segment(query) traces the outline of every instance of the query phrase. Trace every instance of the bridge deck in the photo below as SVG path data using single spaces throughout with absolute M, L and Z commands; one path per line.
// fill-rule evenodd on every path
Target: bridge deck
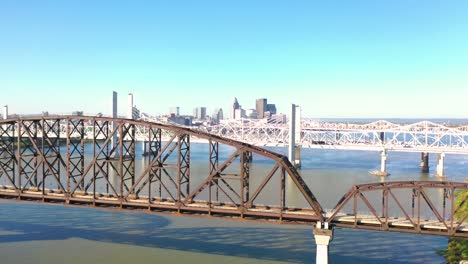
M 242 209 L 239 205 L 218 203 L 209 204 L 205 201 L 194 201 L 188 204 L 179 203 L 171 200 L 154 198 L 150 199 L 144 196 L 136 197 L 131 197 L 125 200 L 109 194 L 100 194 L 95 197 L 91 194 L 80 193 L 70 196 L 58 190 L 24 190 L 20 195 L 18 190 L 11 186 L 0 186 L 0 198 L 14 198 L 24 200 L 47 202 L 59 202 L 78 205 L 91 205 L 97 207 L 112 207 L 131 210 L 138 209 L 144 209 L 152 211 L 172 211 L 189 215 L 194 214 L 201 214 L 215 216 L 228 216 L 234 219 L 263 220 L 267 219 L 274 222 L 284 222 L 298 224 L 312 224 L 317 221 L 317 217 L 312 209 L 294 208 L 282 208 L 271 206 L 258 206 Z M 372 215 L 360 214 L 356 216 L 349 214 L 341 213 L 334 218 L 332 223 L 339 227 L 348 228 L 418 233 L 440 235 L 448 232 L 448 228 L 452 228 L 458 226 L 458 223 L 446 221 L 445 224 L 437 220 L 427 219 L 419 219 L 419 228 L 417 225 L 418 219 L 395 218 L 386 218 L 382 217 L 378 219 Z M 455 236 L 468 237 L 468 222 L 465 222 L 457 228 Z M 333 212 L 329 212 L 326 216 L 329 217 Z
M 63 193 L 59 190 L 47 190 L 42 191 L 24 190 L 21 194 L 11 186 L 0 186 L 0 198 L 19 198 L 25 200 L 37 200 L 45 202 L 60 202 L 78 204 L 84 204 L 98 206 L 109 206 L 120 207 L 123 209 L 146 209 L 166 211 L 175 211 L 183 213 L 217 214 L 244 217 L 248 217 L 278 220 L 285 220 L 303 222 L 317 222 L 317 217 L 312 209 L 294 208 L 283 208 L 268 206 L 256 206 L 252 208 L 246 208 L 242 210 L 239 205 L 219 203 L 212 203 L 211 206 L 205 201 L 194 201 L 188 204 L 180 203 L 166 199 L 153 198 L 149 199 L 147 196 L 131 197 L 125 200 L 109 194 L 100 194 L 95 197 L 91 194 L 78 193 L 72 196 Z

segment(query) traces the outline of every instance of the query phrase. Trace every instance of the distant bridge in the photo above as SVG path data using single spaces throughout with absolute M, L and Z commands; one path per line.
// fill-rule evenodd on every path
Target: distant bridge
M 295 166 L 300 166 L 300 148 L 330 149 L 343 150 L 361 150 L 381 152 L 381 159 L 380 170 L 372 172 L 377 175 L 384 176 L 388 175 L 386 168 L 388 151 L 409 152 L 421 152 L 421 159 L 420 164 L 423 172 L 429 172 L 429 153 L 437 153 L 437 161 L 436 176 L 445 178 L 444 167 L 445 154 L 468 154 L 468 125 L 448 126 L 425 121 L 409 124 L 397 124 L 382 120 L 366 124 L 360 124 L 320 122 L 309 119 L 298 119 L 294 125 L 295 129 L 293 138 L 290 134 L 290 124 L 282 122 L 272 122 L 266 119 L 243 119 L 239 120 L 223 120 L 220 124 L 203 126 L 196 128 L 201 131 L 258 146 L 266 146 L 285 147 L 290 145 L 290 141 L 294 138 L 294 147 L 290 149 L 289 156 Z M 149 117 L 144 117 L 145 120 L 155 120 Z
M 468 125 L 451 127 L 426 121 L 410 124 L 396 124 L 383 120 L 365 124 L 359 124 L 320 122 L 309 119 L 302 119 L 296 144 L 303 148 L 335 149 L 344 150 L 369 150 L 380 151 L 384 150 L 407 152 L 424 152 L 454 154 L 468 154 Z M 289 131 L 288 124 L 278 123 L 268 123 L 266 119 L 261 120 L 245 119 L 243 120 L 233 120 L 223 121 L 220 125 L 201 127 L 200 129 L 209 133 L 248 143 L 259 146 L 287 146 L 289 142 Z
M 139 209 L 151 211 L 171 211 L 188 214 L 201 214 L 215 217 L 228 216 L 237 219 L 260 220 L 294 223 L 328 223 L 343 227 L 464 237 L 468 237 L 467 214 L 461 214 L 460 209 L 465 206 L 467 196 L 456 196 L 458 190 L 468 190 L 468 183 L 442 182 L 392 182 L 357 185 L 341 198 L 335 208 L 328 210 L 323 208 L 293 165 L 284 156 L 259 147 L 200 131 L 177 126 L 141 121 L 100 117 L 70 116 L 48 116 L 22 119 L 7 119 L 0 122 L 0 197 L 101 207 L 115 207 L 123 209 Z M 204 139 L 207 143 L 206 171 L 194 178 L 191 169 L 191 139 Z M 137 135 L 145 139 L 148 145 L 146 162 L 139 172 L 135 169 Z M 267 171 L 255 171 L 251 164 L 256 155 L 271 161 Z M 286 191 L 290 188 L 300 195 L 304 201 L 302 206 L 293 205 L 287 200 Z M 272 196 L 269 204 L 260 203 L 258 198 L 267 193 Z M 224 145 L 233 151 L 227 156 L 221 156 L 219 150 Z M 430 194 L 435 191 L 440 195 L 443 203 L 435 203 Z M 274 193 L 266 187 L 276 181 L 278 188 Z

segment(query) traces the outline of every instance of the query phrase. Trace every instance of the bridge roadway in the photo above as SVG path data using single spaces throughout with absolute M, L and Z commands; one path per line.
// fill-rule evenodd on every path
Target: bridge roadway
M 214 135 L 181 127 L 142 121 L 96 117 L 72 116 L 55 116 L 24 119 L 8 119 L 0 122 L 0 197 L 4 198 L 103 207 L 114 207 L 122 209 L 140 209 L 154 211 L 173 211 L 177 213 L 229 217 L 246 220 L 268 220 L 273 222 L 306 223 L 328 222 L 340 227 L 464 237 L 468 237 L 468 215 L 460 210 L 466 206 L 466 196 L 456 195 L 459 190 L 468 190 L 468 183 L 417 181 L 377 183 L 353 186 L 339 201 L 331 211 L 324 210 L 293 165 L 282 155 L 255 146 Z M 200 184 L 194 188 L 190 181 L 190 137 L 200 138 L 207 141 L 208 153 L 207 161 L 208 173 Z M 135 148 L 137 130 L 146 130 L 149 149 L 148 164 L 139 174 L 135 170 Z M 287 180 L 291 181 L 306 203 L 302 208 L 288 207 L 285 192 Z M 270 181 L 278 181 L 280 189 L 275 194 L 278 205 L 265 205 L 257 203 L 258 196 L 268 191 L 265 187 Z M 255 155 L 270 159 L 274 165 L 267 173 L 252 173 L 251 161 Z M 443 193 L 443 203 L 435 203 L 428 194 L 432 189 Z M 220 158 L 219 145 L 229 146 L 233 151 L 229 157 Z M 86 128 L 92 124 L 92 141 L 85 144 Z M 429 208 L 432 218 L 426 218 L 421 208 Z M 261 179 L 260 184 L 251 185 L 252 175 Z M 170 137 L 168 141 L 163 141 L 163 134 Z M 66 153 L 61 152 L 65 140 Z M 119 180 L 113 183 L 111 176 Z
M 0 186 L 0 198 L 12 199 L 11 198 L 27 201 L 36 201 L 91 206 L 99 208 L 114 208 L 134 210 L 147 210 L 151 212 L 158 212 L 162 211 L 182 213 L 188 215 L 207 215 L 215 217 L 229 217 L 234 220 L 267 220 L 274 223 L 314 224 L 317 220 L 317 216 L 313 210 L 298 208 L 283 208 L 267 206 L 257 206 L 240 210 L 238 205 L 234 204 L 214 203 L 210 204 L 205 201 L 197 201 L 187 204 L 179 203 L 175 201 L 155 198 L 150 199 L 146 196 L 132 197 L 125 200 L 108 193 L 102 193 L 94 195 L 89 193 L 81 193 L 71 196 L 58 190 L 24 190 L 20 192 L 12 186 Z M 339 227 L 386 231 L 405 232 L 438 235 L 444 235 L 452 233 L 456 236 L 468 237 L 468 222 L 459 223 L 453 222 L 449 219 L 444 221 L 403 217 L 396 217 L 376 216 L 371 213 L 365 214 L 352 214 L 340 212 L 335 208 L 324 214 L 325 220 Z

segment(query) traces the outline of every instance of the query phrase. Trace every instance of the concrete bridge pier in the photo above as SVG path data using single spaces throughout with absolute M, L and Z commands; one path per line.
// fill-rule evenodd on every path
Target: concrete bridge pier
M 436 176 L 439 177 L 445 177 L 444 170 L 444 163 L 445 153 L 440 153 L 438 154 L 437 155 L 437 161 Z
M 388 155 L 387 150 L 385 149 L 381 151 L 381 159 L 380 170 L 375 170 L 371 172 L 369 172 L 373 175 L 378 176 L 382 176 L 384 177 L 389 175 L 386 170 L 386 162 Z
M 328 264 L 329 247 L 329 243 L 332 241 L 333 237 L 333 227 L 329 225 L 329 223 L 324 221 L 323 226 L 321 222 L 317 222 L 317 224 L 313 231 L 314 236 L 317 248 L 316 249 L 316 264 Z
M 425 152 L 422 152 L 421 155 L 421 160 L 420 164 L 421 170 L 423 173 L 428 173 L 429 171 L 429 153 Z
M 379 175 L 377 176 L 387 176 L 389 175 L 386 170 L 386 162 L 388 155 L 388 154 L 387 150 L 384 149 L 381 153 L 381 163 L 380 170 L 377 174 Z

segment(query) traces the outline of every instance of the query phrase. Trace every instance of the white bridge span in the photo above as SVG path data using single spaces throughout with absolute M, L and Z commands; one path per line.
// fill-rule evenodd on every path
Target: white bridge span
M 342 150 L 357 150 L 380 151 L 382 157 L 381 172 L 385 172 L 386 160 L 388 151 L 431 153 L 438 154 L 438 166 L 437 175 L 443 176 L 443 164 L 445 154 L 468 154 L 468 125 L 449 126 L 426 121 L 409 124 L 397 124 L 382 120 L 366 124 L 359 124 L 324 122 L 320 122 L 309 119 L 301 119 L 300 125 L 296 128 L 295 147 L 302 148 L 333 149 Z M 270 123 L 266 119 L 260 120 L 244 119 L 242 120 L 225 120 L 217 125 L 200 126 L 193 129 L 224 137 L 258 146 L 271 146 L 284 147 L 289 145 L 289 125 L 285 123 Z M 144 128 L 136 127 L 135 136 L 138 141 L 147 141 L 149 132 Z M 142 117 L 143 121 L 163 123 L 162 120 L 146 117 Z M 85 124 L 85 134 L 93 135 L 93 127 Z M 428 168 L 428 159 L 422 155 L 421 162 L 421 167 Z M 65 133 L 67 128 L 60 124 L 60 134 Z
M 372 172 L 378 175 L 387 176 L 386 167 L 387 153 L 391 151 L 408 152 L 421 152 L 421 167 L 423 172 L 429 172 L 429 153 L 437 153 L 437 165 L 436 176 L 444 177 L 444 160 L 445 154 L 468 154 L 468 124 L 446 125 L 425 121 L 408 124 L 397 124 L 382 120 L 364 124 L 321 122 L 309 119 L 301 119 L 300 124 L 296 124 L 295 141 L 295 147 L 300 148 L 333 149 L 342 150 L 356 150 L 379 151 L 381 155 L 381 162 L 380 171 Z M 270 123 L 266 119 L 260 120 L 245 119 L 241 120 L 232 120 L 224 121 L 220 124 L 211 126 L 203 126 L 196 128 L 206 132 L 259 146 L 270 146 L 285 147 L 289 145 L 290 135 L 290 126 L 286 123 Z M 300 151 L 296 151 L 296 157 L 292 161 L 296 160 L 296 165 L 300 166 Z
M 426 121 L 410 124 L 397 124 L 382 120 L 366 124 L 331 123 L 314 121 L 309 119 L 302 119 L 300 132 L 296 138 L 296 144 L 303 148 L 317 148 L 324 149 L 390 151 L 443 153 L 456 154 L 468 154 L 468 125 L 451 127 Z M 287 124 L 271 124 L 263 120 L 233 120 L 224 122 L 218 125 L 198 128 L 209 133 L 261 146 L 289 146 L 289 128 Z

